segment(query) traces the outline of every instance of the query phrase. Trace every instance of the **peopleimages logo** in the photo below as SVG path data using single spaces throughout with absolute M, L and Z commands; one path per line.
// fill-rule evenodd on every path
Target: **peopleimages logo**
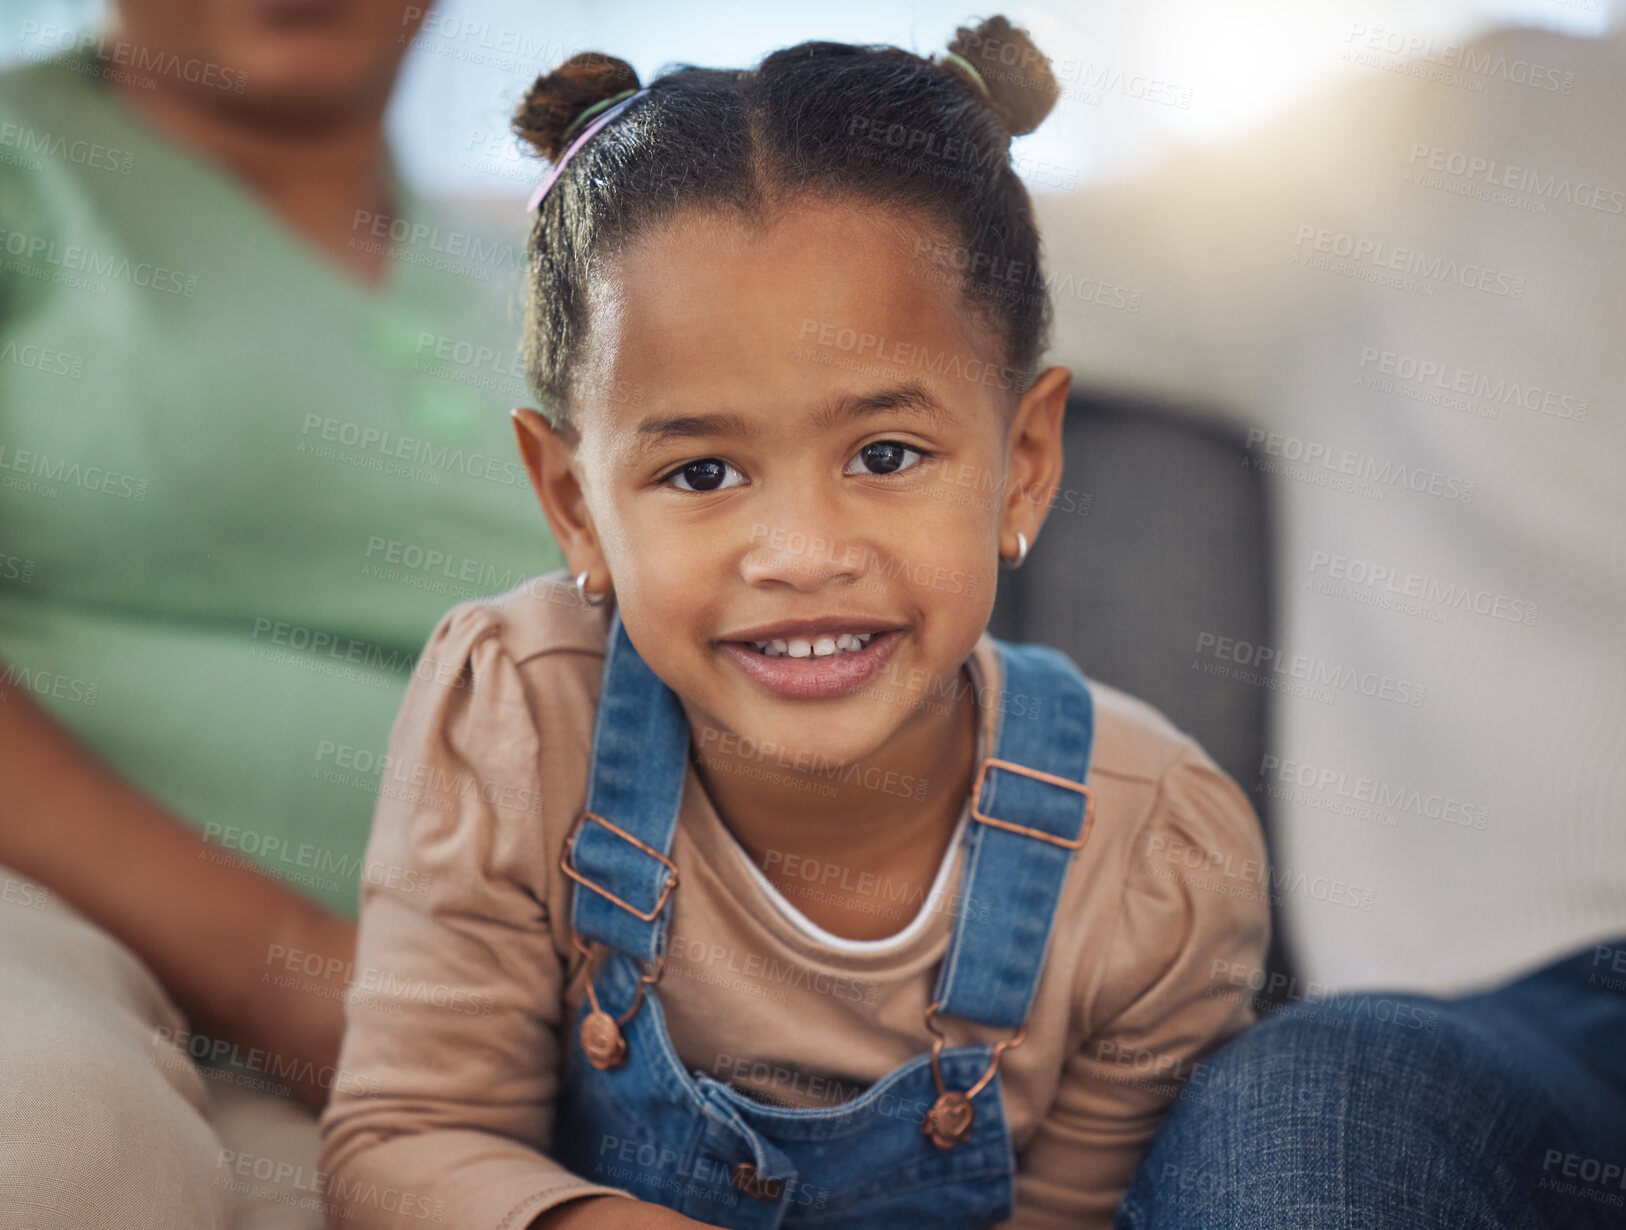
M 1343 40 L 1351 46 L 1344 56 L 1368 66 L 1381 67 L 1387 62 L 1399 59 L 1416 63 L 1397 67 L 1412 67 L 1412 75 L 1426 76 L 1417 67 L 1432 65 L 1452 72 L 1470 75 L 1476 92 L 1483 89 L 1483 79 L 1495 79 L 1549 93 L 1573 94 L 1574 74 L 1514 56 L 1466 44 L 1443 42 L 1427 36 L 1354 22 Z
M 720 756 L 760 762 L 765 760 L 776 767 L 811 776 L 833 783 L 852 784 L 901 798 L 924 800 L 928 785 L 927 779 L 874 766 L 863 766 L 855 762 L 843 763 L 819 753 L 815 753 L 708 727 L 699 739 L 700 749 L 712 749 Z
M 94 465 L 86 466 L 77 460 L 70 461 L 61 457 L 53 458 L 47 454 L 0 443 L 0 471 L 9 471 L 42 481 L 26 484 L 55 499 L 56 485 L 65 485 L 96 493 L 106 494 L 139 502 L 145 501 L 150 486 L 147 480 Z
M 191 298 L 197 296 L 198 276 L 145 261 L 133 261 L 125 255 L 105 253 L 76 244 L 60 244 L 53 238 L 0 228 L 0 252 L 19 259 L 6 267 L 27 276 L 51 280 L 75 289 L 83 289 L 99 294 L 107 294 L 107 281 L 122 282 L 145 289 Z
M 99 696 L 99 684 L 60 673 L 12 662 L 0 667 L 0 680 L 7 688 L 64 701 L 92 706 L 96 704 Z
M 435 52 L 492 66 L 497 62 L 482 58 L 478 53 L 489 52 L 512 58 L 514 63 L 529 65 L 562 59 L 570 53 L 562 45 L 550 44 L 519 28 L 494 27 L 488 23 L 426 9 L 427 6 L 409 5 L 403 10 L 402 25 L 406 26 L 421 19 L 419 31 L 413 42 L 413 47 L 426 46 Z
M 1483 831 L 1488 825 L 1489 808 L 1435 792 L 1428 793 L 1345 771 L 1266 754 L 1261 760 L 1260 775 L 1264 778 L 1274 778 L 1283 783 L 1398 812 Z
M 87 140 L 34 129 L 24 124 L 8 122 L 0 124 L 0 147 L 14 148 L 24 155 L 38 154 L 89 168 L 129 174 L 134 166 L 134 153 Z
M 373 239 L 386 240 L 406 248 L 420 248 L 427 252 L 489 266 L 512 272 L 523 268 L 523 253 L 516 245 L 454 229 L 443 230 L 439 226 L 357 208 L 353 214 L 351 229 Z
M 438 484 L 438 473 L 453 472 L 507 486 L 529 484 L 521 463 L 414 436 L 402 435 L 385 428 L 309 413 L 304 415 L 297 451 L 320 458 L 341 460 L 351 464 L 378 463 L 361 465 L 386 472 L 400 472 L 403 477 L 435 476 L 430 479 Z M 350 452 L 339 453 L 334 445 Z
M 524 569 L 498 566 L 489 562 L 455 555 L 432 547 L 369 535 L 361 571 L 362 576 L 435 592 L 470 597 L 506 593 L 532 577 Z
M 994 253 L 924 237 L 916 237 L 913 254 L 944 271 L 969 278 L 983 291 L 1001 287 L 1022 291 L 1036 300 L 1046 295 L 1080 300 L 1133 312 L 1140 311 L 1142 295 L 1139 291 L 1053 268 L 1047 272 L 1035 266 Z
M 798 341 L 812 340 L 826 352 L 834 351 L 849 354 L 856 360 L 868 355 L 878 360 L 901 367 L 919 369 L 931 374 L 960 379 L 1006 390 L 1024 388 L 1024 375 L 1016 369 L 993 364 L 979 358 L 946 351 L 933 352 L 926 346 L 830 323 L 803 318 Z
M 1492 591 L 1338 554 L 1314 550 L 1309 574 L 1368 592 L 1415 600 L 1424 607 L 1433 606 L 1441 611 L 1464 610 L 1509 622 L 1533 626 L 1539 614 L 1539 604 Z
M 1250 427 L 1245 444 L 1250 453 L 1259 453 L 1370 484 L 1379 492 L 1399 488 L 1464 503 L 1472 503 L 1477 484 L 1468 478 L 1328 444 L 1288 434 Z M 1258 469 L 1268 469 L 1270 464 L 1257 456 L 1250 458 Z
M 80 379 L 84 374 L 86 363 L 83 357 L 28 342 L 19 343 L 13 338 L 0 345 L 0 363 L 5 363 L 46 375 L 65 376 L 72 379 Z
M 1430 171 L 1482 184 L 1490 188 L 1503 188 L 1544 200 L 1556 201 L 1613 215 L 1626 214 L 1626 193 L 1582 179 L 1577 180 L 1507 163 L 1481 155 L 1413 142 L 1408 161 L 1414 168 L 1420 162 Z
M 1193 666 L 1207 673 L 1258 684 L 1329 704 L 1336 691 L 1345 691 L 1412 707 L 1422 706 L 1426 688 L 1422 684 L 1299 652 L 1287 652 L 1277 647 L 1201 631 L 1198 635 Z M 1213 660 L 1204 664 L 1205 655 Z
M 111 39 L 97 32 L 76 30 L 30 20 L 22 22 L 19 32 L 19 42 L 40 45 L 48 50 L 85 52 L 94 48 L 96 59 L 120 66 L 138 77 L 167 76 L 193 84 L 241 94 L 246 89 L 247 77 L 242 71 L 193 57 L 183 57 L 173 52 L 146 46 L 121 39 Z M 79 66 L 69 63 L 62 66 L 73 71 L 82 71 Z
M 668 940 L 666 955 L 670 961 L 712 973 L 739 975 L 756 987 L 774 991 L 785 988 L 829 996 L 844 1001 L 873 1005 L 878 998 L 875 984 L 862 982 L 842 974 L 831 974 L 796 962 L 782 963 L 776 958 L 674 934 Z M 781 996 L 764 996 L 783 1003 Z
M 1487 417 L 1495 418 L 1499 406 L 1517 405 L 1527 410 L 1579 422 L 1586 421 L 1589 399 L 1526 383 L 1504 376 L 1478 372 L 1438 360 L 1365 346 L 1360 352 L 1359 369 L 1376 376 L 1392 378 L 1387 387 L 1367 382 L 1361 387 L 1375 387 L 1387 392 L 1396 380 L 1460 395 L 1486 404 L 1491 409 Z
M 1294 243 L 1297 250 L 1309 245 L 1310 252 L 1344 260 L 1354 267 L 1406 275 L 1430 282 L 1449 283 L 1468 289 L 1519 299 L 1524 297 L 1526 278 L 1473 262 L 1460 262 L 1454 258 L 1391 244 L 1381 240 L 1304 223 L 1298 226 Z M 1300 260 L 1301 252 L 1294 252 L 1294 260 Z
M 271 1156 L 247 1153 L 221 1148 L 216 1161 L 217 1168 L 225 1172 L 226 1185 L 231 1191 L 263 1194 L 266 1189 L 253 1187 L 250 1181 L 309 1194 L 309 1204 L 301 1200 L 301 1207 L 317 1206 L 335 1220 L 353 1217 L 355 1205 L 373 1206 L 390 1215 L 440 1223 L 445 1213 L 445 1202 L 413 1194 L 394 1187 L 381 1188 L 370 1180 L 347 1180 L 343 1177 Z

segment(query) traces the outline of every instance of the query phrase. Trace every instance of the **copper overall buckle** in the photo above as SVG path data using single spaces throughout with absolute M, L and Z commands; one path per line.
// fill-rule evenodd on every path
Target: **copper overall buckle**
M 977 821 L 1015 833 L 1033 838 L 1071 850 L 1077 850 L 1084 845 L 1093 822 L 1094 804 L 1092 791 L 1082 783 L 996 757 L 986 757 L 980 764 L 973 788 L 971 816 Z M 1084 820 L 1077 838 L 1071 840 L 1030 827 L 1016 824 L 987 814 L 980 809 L 980 798 L 987 772 L 992 766 L 1077 792 L 1084 797 Z
M 672 892 L 678 885 L 678 873 L 674 862 L 635 836 L 599 815 L 585 811 L 575 821 L 564 842 L 560 859 L 561 869 L 567 877 L 598 894 L 645 922 L 651 922 L 660 914 Z M 664 865 L 668 873 L 666 881 L 658 900 L 649 912 L 644 912 L 590 880 L 574 869 L 570 862 L 573 846 L 583 824 L 586 820 L 592 820 Z
M 670 859 L 638 838 L 601 816 L 584 810 L 567 834 L 560 857 L 560 867 L 564 874 L 576 883 L 596 893 L 645 922 L 652 922 L 662 911 L 679 882 L 677 869 Z M 650 911 L 644 912 L 573 869 L 570 858 L 581 825 L 591 819 L 660 862 L 667 870 L 667 878 L 657 901 Z M 626 1061 L 628 1051 L 622 1030 L 642 1004 L 646 987 L 657 981 L 663 972 L 665 957 L 658 958 L 653 972 L 644 974 L 640 979 L 633 1003 L 620 1018 L 613 1017 L 599 1006 L 593 982 L 594 969 L 587 972 L 586 989 L 591 1008 L 580 1028 L 580 1040 L 587 1059 L 597 1070 L 620 1068 Z M 572 942 L 590 963 L 591 952 L 573 931 Z
M 947 1090 L 940 1071 L 940 1053 L 946 1040 L 932 1020 L 942 1001 L 933 1001 L 925 1011 L 925 1025 L 934 1036 L 931 1055 L 931 1068 L 939 1096 L 929 1110 L 922 1125 L 922 1132 L 940 1149 L 949 1149 L 962 1142 L 970 1135 L 975 1120 L 975 1108 L 972 1101 L 993 1079 L 1004 1051 L 1020 1045 L 1028 1034 L 1026 1022 L 1010 1037 L 996 1044 L 987 1069 L 971 1088 L 963 1092 Z

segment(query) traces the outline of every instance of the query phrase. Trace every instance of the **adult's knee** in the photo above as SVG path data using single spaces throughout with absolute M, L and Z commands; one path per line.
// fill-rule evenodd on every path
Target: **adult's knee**
M 1221 1228 L 1350 1224 L 1375 1227 L 1473 1224 L 1474 1215 L 1503 1226 L 1539 1225 L 1532 1212 L 1542 1156 L 1563 1136 L 1560 1119 L 1540 1083 L 1494 1031 L 1451 1005 L 1421 997 L 1357 995 L 1295 1006 L 1244 1032 L 1198 1067 L 1172 1107 L 1124 1201 L 1119 1226 Z
M 39 962 L 0 959 L 0 979 L 8 988 L 0 1004 L 0 1075 L 6 1094 L 0 1105 L 0 1208 L 7 1210 L 0 1223 L 49 1230 L 117 1225 L 123 1230 L 223 1229 L 230 1224 L 233 1199 L 228 1174 L 218 1166 L 219 1143 L 205 1116 L 207 1095 L 188 1055 L 117 998 L 79 978 L 45 970 Z
M 58 1038 L 31 1059 L 9 1067 L 6 1079 L 10 1103 L 4 1114 L 21 1131 L 0 1157 L 0 1202 L 38 1230 L 80 1230 L 87 1226 L 119 1226 L 125 1230 L 227 1227 L 230 1223 L 232 1196 L 227 1172 L 218 1167 L 219 1145 L 206 1119 L 137 1053 L 124 1048 L 104 1049 Z

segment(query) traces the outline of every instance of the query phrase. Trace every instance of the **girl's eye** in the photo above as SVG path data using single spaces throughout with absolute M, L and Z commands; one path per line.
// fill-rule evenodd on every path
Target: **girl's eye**
M 665 476 L 661 481 L 684 480 L 675 484 L 681 490 L 708 492 L 739 484 L 724 481 L 729 471 L 739 475 L 732 467 L 716 458 L 705 458 L 684 464 Z
M 854 461 L 861 461 L 868 467 L 871 474 L 882 475 L 898 472 L 911 467 L 926 456 L 925 451 L 894 441 L 878 441 L 866 445 L 855 454 Z M 913 453 L 913 461 L 908 457 Z M 848 473 L 855 472 L 849 469 Z

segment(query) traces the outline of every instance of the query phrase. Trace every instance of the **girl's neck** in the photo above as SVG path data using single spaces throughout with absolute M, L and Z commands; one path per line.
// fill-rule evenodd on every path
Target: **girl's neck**
M 696 771 L 722 821 L 759 868 L 811 920 L 833 934 L 859 940 L 883 938 L 899 931 L 909 920 L 877 911 L 875 896 L 863 886 L 882 883 L 911 886 L 906 900 L 918 903 L 930 889 L 974 779 L 978 724 L 982 719 L 968 667 L 961 666 L 961 685 L 946 710 L 914 724 L 881 754 L 834 774 L 803 774 L 775 765 L 779 777 L 805 776 L 812 790 L 791 789 L 738 770 L 751 767 L 707 752 L 706 763 L 696 760 Z M 718 747 L 695 727 L 696 746 Z
M 307 129 L 256 126 L 222 109 L 204 105 L 182 90 L 163 87 L 148 89 L 114 80 L 123 103 L 168 137 L 226 167 L 326 261 L 341 267 L 364 284 L 378 283 L 384 274 L 387 244 L 375 241 L 372 228 L 356 226 L 358 216 L 381 217 L 387 229 L 392 208 L 382 106 L 344 121 Z

